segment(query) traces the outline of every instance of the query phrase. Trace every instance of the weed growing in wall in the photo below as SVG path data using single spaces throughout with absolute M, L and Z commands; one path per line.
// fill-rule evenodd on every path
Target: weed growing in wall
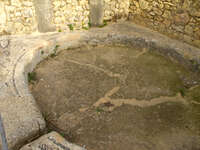
M 73 25 L 71 24 L 68 25 L 68 26 L 71 31 L 75 30 L 74 29 Z
M 103 22 L 103 25 L 102 25 L 98 27 L 102 28 L 108 25 L 107 21 L 105 19 Z

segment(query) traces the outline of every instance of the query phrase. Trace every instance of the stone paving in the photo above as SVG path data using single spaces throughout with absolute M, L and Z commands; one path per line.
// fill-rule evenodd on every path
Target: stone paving
M 123 43 L 131 45 L 136 45 L 142 47 L 147 47 L 151 50 L 158 50 L 160 53 L 178 61 L 182 64 L 192 69 L 198 69 L 200 64 L 200 49 L 191 46 L 168 38 L 150 30 L 125 22 L 110 25 L 102 29 L 98 28 L 94 28 L 88 31 L 73 32 L 51 33 L 17 36 L 4 36 L 0 37 L 0 112 L 2 115 L 8 141 L 9 148 L 19 148 L 26 141 L 40 134 L 45 128 L 45 122 L 40 112 L 34 99 L 28 89 L 27 74 L 32 71 L 37 64 L 42 60 L 52 53 L 65 49 L 72 48 L 76 48 L 88 44 L 92 45 L 115 43 Z

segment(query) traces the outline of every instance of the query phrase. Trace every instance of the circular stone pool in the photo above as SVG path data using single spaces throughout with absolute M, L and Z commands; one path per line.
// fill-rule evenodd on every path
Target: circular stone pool
M 56 130 L 68 140 L 84 147 L 88 150 L 162 150 L 196 150 L 200 149 L 200 102 L 200 90 L 198 73 L 194 72 L 170 57 L 164 57 L 160 52 L 137 46 L 134 47 L 129 45 L 119 44 L 97 45 L 93 46 L 83 46 L 80 48 L 64 50 L 50 56 L 39 64 L 33 72 L 29 74 L 29 87 L 43 114 L 47 122 L 49 130 Z

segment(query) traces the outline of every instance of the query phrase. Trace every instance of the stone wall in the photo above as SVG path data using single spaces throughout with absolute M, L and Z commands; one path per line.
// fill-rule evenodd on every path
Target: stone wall
M 69 28 L 78 29 L 86 28 L 88 27 L 89 19 L 89 5 L 88 0 L 52 0 L 52 2 L 54 13 L 54 24 L 55 24 L 58 31 L 70 30 L 69 29 Z
M 147 27 L 165 34 L 173 38 L 179 39 L 196 46 L 200 47 L 200 1 L 198 0 L 130 0 L 130 6 L 129 19 L 138 24 L 143 25 Z
M 104 17 L 104 20 L 109 20 L 121 18 L 127 18 L 129 13 L 129 0 L 104 0 L 104 5 L 105 9 L 104 7 L 105 10 L 104 15 L 105 13 Z
M 38 30 L 38 23 L 46 24 L 44 22 L 45 20 L 35 15 L 48 12 L 45 7 L 43 12 L 36 13 L 35 11 L 40 10 L 39 7 L 40 3 L 36 0 L 6 0 L 4 1 L 0 1 L 0 34 L 13 34 L 30 33 Z M 57 31 L 63 31 L 71 29 L 77 29 L 88 28 L 89 22 L 90 9 L 89 4 L 89 0 L 45 0 L 50 2 L 52 6 L 51 8 L 53 13 L 53 17 L 52 19 Z M 129 12 L 129 0 L 104 0 L 104 15 L 105 13 L 104 20 L 111 20 L 115 18 L 127 17 Z M 42 5 L 46 4 L 47 2 L 43 3 L 40 4 Z M 47 15 L 41 17 L 48 17 L 48 13 Z
M 127 17 L 135 23 L 142 25 L 165 34 L 173 38 L 179 39 L 196 46 L 200 47 L 200 4 L 199 0 L 104 0 L 104 20 L 109 20 L 113 21 L 119 18 L 127 18 Z M 39 10 L 40 0 L 0 0 L 0 35 L 5 34 L 12 34 L 31 33 L 35 31 L 40 31 L 46 29 L 50 21 L 46 20 L 52 20 L 52 24 L 48 27 L 53 29 L 47 31 L 53 31 L 54 26 L 58 32 L 62 31 L 76 29 L 88 28 L 90 11 L 89 0 L 46 0 L 40 5 L 50 4 L 49 10 L 42 6 Z M 52 12 L 52 19 L 48 17 L 51 14 L 44 14 L 48 12 Z M 41 26 L 42 30 L 39 30 Z
M 69 29 L 69 25 L 75 29 L 77 29 L 88 28 L 90 11 L 89 4 L 89 0 L 53 0 L 52 5 L 53 3 L 54 17 L 54 24 L 55 24 L 58 31 L 70 30 Z M 104 0 L 104 20 L 111 20 L 114 18 L 123 18 L 121 17 L 127 18 L 127 17 L 129 13 L 129 0 Z
M 33 0 L 21 0 L 23 1 L 17 0 L 1 0 L 0 3 L 0 34 L 7 34 L 26 33 L 30 33 L 36 30 L 37 26 L 36 28 L 35 10 L 33 4 Z

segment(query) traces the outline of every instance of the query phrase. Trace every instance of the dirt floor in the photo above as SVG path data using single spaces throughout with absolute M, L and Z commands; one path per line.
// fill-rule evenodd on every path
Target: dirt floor
M 83 47 L 79 49 L 69 50 L 65 50 L 48 58 L 37 66 L 33 73 L 29 74 L 30 88 L 41 110 L 47 121 L 49 128 L 58 131 L 70 141 L 85 147 L 88 150 L 200 150 L 200 90 L 198 74 L 191 72 L 180 65 L 165 58 L 156 53 L 150 52 L 145 49 L 134 48 L 119 46 L 109 46 Z

